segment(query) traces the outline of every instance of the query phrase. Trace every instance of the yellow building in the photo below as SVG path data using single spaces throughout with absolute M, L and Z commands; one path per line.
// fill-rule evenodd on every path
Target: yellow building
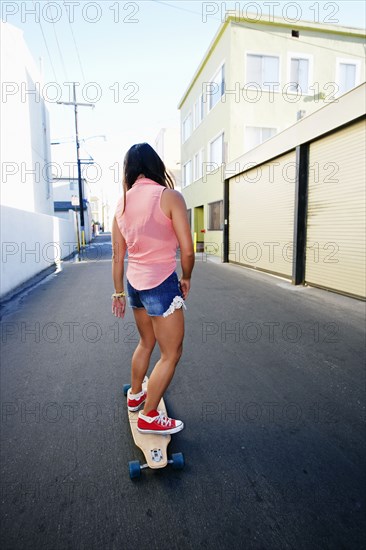
M 186 200 L 192 231 L 197 237 L 197 250 L 222 257 L 224 217 L 223 212 L 223 191 L 226 166 L 233 161 L 314 111 L 337 100 L 340 95 L 357 86 L 365 80 L 364 46 L 365 32 L 359 29 L 300 21 L 293 23 L 275 17 L 270 21 L 249 19 L 231 15 L 221 25 L 178 105 L 181 115 L 181 134 L 182 192 Z M 235 173 L 249 168 L 236 166 Z

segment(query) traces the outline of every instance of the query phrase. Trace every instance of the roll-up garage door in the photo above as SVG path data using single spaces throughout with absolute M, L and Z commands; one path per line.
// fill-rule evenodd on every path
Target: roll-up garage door
M 306 264 L 305 279 L 307 283 L 360 297 L 365 297 L 365 166 L 366 132 L 365 119 L 316 141 L 310 145 L 307 229 Z
M 291 278 L 292 271 L 294 208 L 296 168 L 296 161 L 295 150 L 249 170 L 230 180 L 229 186 L 229 261 L 274 273 Z

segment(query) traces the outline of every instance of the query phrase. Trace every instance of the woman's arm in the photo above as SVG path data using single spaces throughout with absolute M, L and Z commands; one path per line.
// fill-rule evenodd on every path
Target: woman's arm
M 119 293 L 124 291 L 124 285 L 123 281 L 124 275 L 124 259 L 127 248 L 125 240 L 118 226 L 116 218 L 114 216 L 112 226 L 112 278 L 114 283 L 115 293 Z M 125 309 L 125 296 L 120 298 L 114 298 L 112 302 L 112 313 L 118 317 L 123 317 Z
M 114 284 L 115 292 L 118 293 L 124 290 L 123 280 L 124 272 L 124 259 L 127 247 L 125 240 L 118 226 L 116 218 L 114 216 L 112 227 L 112 276 Z
M 175 232 L 180 246 L 181 260 L 182 276 L 180 280 L 181 288 L 184 299 L 187 297 L 190 289 L 190 280 L 195 261 L 195 257 L 191 231 L 188 221 L 187 208 L 184 198 L 178 191 L 172 190 L 168 190 L 169 204 L 173 226 Z

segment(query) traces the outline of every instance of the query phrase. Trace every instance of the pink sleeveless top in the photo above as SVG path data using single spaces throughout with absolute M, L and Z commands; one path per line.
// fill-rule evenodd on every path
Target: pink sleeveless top
M 126 277 L 133 287 L 138 290 L 150 289 L 156 287 L 176 270 L 176 252 L 179 245 L 171 219 L 165 215 L 160 206 L 161 196 L 165 188 L 153 180 L 146 178 L 142 178 L 137 180 L 126 193 L 126 208 L 122 216 L 123 204 L 123 195 L 117 203 L 116 216 L 117 224 L 126 242 L 128 251 L 128 263 Z

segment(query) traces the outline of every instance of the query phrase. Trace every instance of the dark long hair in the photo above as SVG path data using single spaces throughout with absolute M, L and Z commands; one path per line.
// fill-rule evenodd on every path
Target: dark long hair
M 161 158 L 151 146 L 146 142 L 133 145 L 127 152 L 124 158 L 123 175 L 123 188 L 124 198 L 122 215 L 125 210 L 126 198 L 126 192 L 130 189 L 137 179 L 137 177 L 141 174 L 165 187 L 174 189 L 174 182 L 173 178 L 168 172 Z

